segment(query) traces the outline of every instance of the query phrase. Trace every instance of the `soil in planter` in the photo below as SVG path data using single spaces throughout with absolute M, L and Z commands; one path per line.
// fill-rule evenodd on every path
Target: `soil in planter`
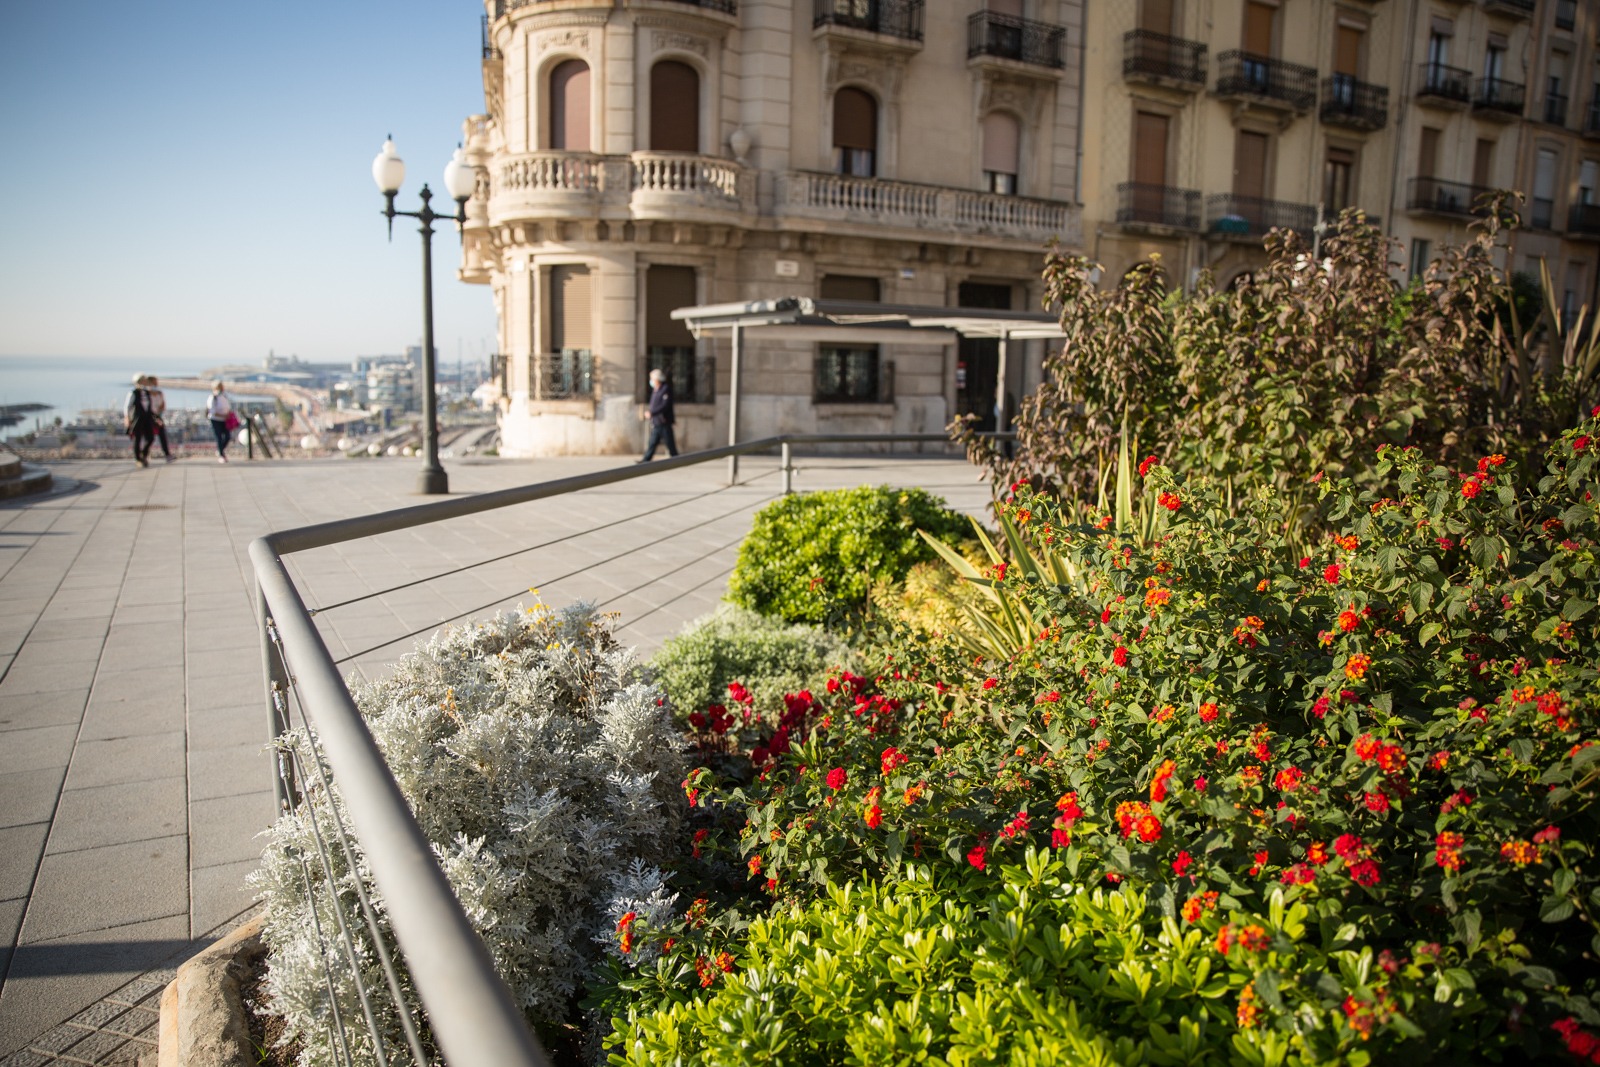
M 264 960 L 241 986 L 241 994 L 247 1020 L 249 1039 L 256 1058 L 255 1062 L 262 1067 L 294 1067 L 301 1051 L 301 1044 L 298 1040 L 286 1046 L 280 1045 L 286 1026 L 283 1019 L 272 1011 L 266 996 L 265 981 L 270 965 Z

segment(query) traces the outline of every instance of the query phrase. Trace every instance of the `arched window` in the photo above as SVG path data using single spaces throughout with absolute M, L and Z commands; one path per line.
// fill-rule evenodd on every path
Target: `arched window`
M 573 59 L 558 64 L 549 74 L 549 110 L 548 115 L 549 149 L 587 152 L 591 149 L 590 132 L 590 69 L 583 61 Z
M 698 153 L 700 149 L 700 81 L 698 73 L 693 67 L 679 61 L 665 60 L 652 66 L 650 81 L 650 150 Z
M 874 176 L 876 167 L 877 102 L 871 95 L 861 89 L 846 87 L 835 92 L 833 119 L 834 168 L 836 173 L 859 176 Z
M 991 112 L 982 121 L 984 184 L 989 191 L 1015 195 L 1018 190 L 1018 182 L 1020 143 L 1020 124 L 1014 116 L 1003 112 Z

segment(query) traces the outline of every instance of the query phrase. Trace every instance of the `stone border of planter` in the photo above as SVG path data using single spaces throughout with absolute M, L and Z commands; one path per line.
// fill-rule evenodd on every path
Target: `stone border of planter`
M 166 987 L 161 998 L 158 1067 L 251 1067 L 257 1060 L 249 1038 L 241 989 L 267 952 L 260 935 L 262 920 L 258 915 L 180 966 L 174 980 Z

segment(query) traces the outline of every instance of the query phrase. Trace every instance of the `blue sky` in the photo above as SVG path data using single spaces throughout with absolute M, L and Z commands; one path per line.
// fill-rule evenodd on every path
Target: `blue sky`
M 479 22 L 483 7 L 468 0 L 278 0 L 252 6 L 167 0 L 146 3 L 20 1 L 0 4 L 0 199 L 8 215 L 0 236 L 0 354 L 178 356 L 257 362 L 270 349 L 319 361 L 396 351 L 421 339 L 421 249 L 414 221 L 398 219 L 389 244 L 369 163 L 391 131 L 408 170 L 397 207 L 415 210 L 424 180 L 444 198 L 442 174 L 467 115 L 482 111 Z M 456 281 L 460 242 L 449 224 L 434 235 L 435 342 L 446 360 L 494 351 L 495 324 L 489 288 Z

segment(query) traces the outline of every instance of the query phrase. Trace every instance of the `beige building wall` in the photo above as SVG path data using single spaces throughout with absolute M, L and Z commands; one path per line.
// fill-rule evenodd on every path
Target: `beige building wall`
M 486 111 L 467 122 L 469 155 L 481 171 L 464 243 L 462 277 L 494 288 L 505 369 L 500 424 L 506 454 L 631 451 L 642 448 L 646 427 L 640 422 L 649 339 L 647 280 L 651 266 L 692 268 L 698 303 L 819 295 L 828 275 L 874 279 L 882 303 L 958 304 L 968 282 L 1019 311 L 1036 310 L 1044 249 L 1050 241 L 1080 249 L 1078 165 L 1083 0 L 877 0 L 489 0 L 484 72 Z M 777 432 L 938 431 L 960 410 L 993 411 L 980 386 L 994 354 L 961 345 L 882 345 L 871 377 L 856 376 L 844 390 L 822 395 L 820 367 L 832 358 L 820 345 L 750 336 L 741 371 L 740 436 L 746 438 Z M 678 440 L 683 449 L 726 443 L 730 353 L 725 338 L 692 341 L 694 389 L 677 382 Z M 661 62 L 685 64 L 698 75 L 698 100 L 669 100 L 668 122 L 698 121 L 696 151 L 652 152 L 652 71 Z M 866 92 L 877 106 L 870 173 L 837 173 L 834 97 L 843 90 Z M 552 146 L 552 70 L 572 59 L 588 66 L 587 150 Z M 1010 179 L 985 174 L 984 116 L 1010 115 L 1020 132 Z M 1013 400 L 1037 383 L 1044 346 L 1035 342 L 1010 356 L 1007 389 Z M 587 268 L 587 305 L 581 329 L 557 305 L 559 289 L 573 268 Z

